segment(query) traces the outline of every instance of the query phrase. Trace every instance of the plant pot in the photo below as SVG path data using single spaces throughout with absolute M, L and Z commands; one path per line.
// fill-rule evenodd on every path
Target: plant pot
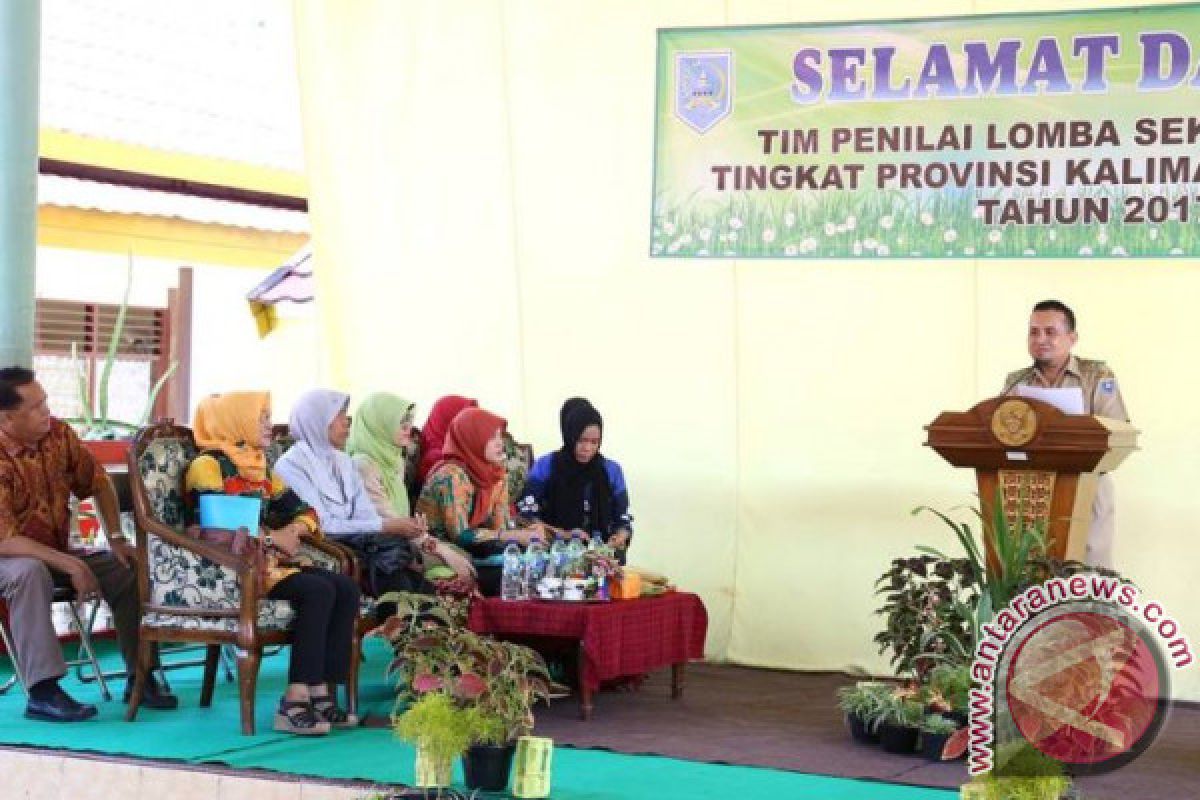
M 919 730 L 915 727 L 899 726 L 888 723 L 884 723 L 880 726 L 879 735 L 881 746 L 886 752 L 898 754 L 913 754 L 916 750 Z
M 870 730 L 866 724 L 858 714 L 847 714 L 845 717 L 852 739 L 860 742 L 874 744 L 879 742 L 879 735 L 877 730 L 875 731 Z
M 514 754 L 516 747 L 514 743 L 501 746 L 483 745 L 472 745 L 463 756 L 463 762 L 466 786 L 470 789 L 494 792 L 507 791 Z
M 920 749 L 923 756 L 930 761 L 941 761 L 943 752 L 946 742 L 949 738 L 950 734 L 937 734 L 922 732 L 920 735 Z
M 124 468 L 127 464 L 127 457 L 133 441 L 129 439 L 116 439 L 114 440 L 84 440 L 83 444 L 97 462 L 106 467 L 116 466 Z
M 449 757 L 442 759 L 433 758 L 423 747 L 418 745 L 416 752 L 415 777 L 415 786 L 424 788 L 448 787 L 453 781 L 453 759 Z

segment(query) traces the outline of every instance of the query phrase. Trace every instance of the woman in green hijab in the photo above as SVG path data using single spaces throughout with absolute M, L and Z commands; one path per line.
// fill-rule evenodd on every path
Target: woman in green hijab
M 394 394 L 380 392 L 367 395 L 354 413 L 346 450 L 352 458 L 378 514 L 384 518 L 408 518 L 411 514 L 410 500 L 405 480 L 406 450 L 413 447 L 413 403 Z M 454 547 L 427 534 L 414 542 L 423 559 L 426 578 L 434 581 L 456 577 L 474 581 L 475 571 L 468 557 Z
M 412 445 L 413 415 L 414 403 L 393 394 L 380 392 L 368 395 L 354 413 L 346 450 L 353 459 L 378 514 L 384 517 L 410 517 L 410 504 L 405 481 L 405 453 Z

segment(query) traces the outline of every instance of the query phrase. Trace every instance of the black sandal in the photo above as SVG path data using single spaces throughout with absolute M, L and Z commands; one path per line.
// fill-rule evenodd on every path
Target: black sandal
M 359 717 L 349 713 L 338 706 L 331 695 L 325 695 L 311 698 L 312 709 L 316 713 L 317 717 L 327 723 L 332 727 L 341 729 L 357 727 L 360 723 Z
M 305 736 L 327 735 L 331 728 L 330 723 L 324 720 L 314 709 L 313 705 L 308 701 L 292 701 L 282 698 L 274 718 L 273 727 L 275 731 Z

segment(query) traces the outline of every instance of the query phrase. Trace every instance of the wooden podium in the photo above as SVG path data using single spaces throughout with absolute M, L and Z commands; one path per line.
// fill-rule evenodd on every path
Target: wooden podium
M 943 412 L 927 427 L 927 444 L 954 466 L 975 468 L 984 519 L 988 519 L 999 486 L 1006 515 L 1011 525 L 1020 509 L 1027 524 L 1042 521 L 1047 532 L 1048 556 L 1083 562 L 1098 474 L 1115 470 L 1136 447 L 1137 430 L 1124 421 L 1095 416 L 1065 414 L 1049 404 L 1030 398 L 1003 396 L 986 400 L 964 412 Z M 996 558 L 989 545 L 989 564 Z

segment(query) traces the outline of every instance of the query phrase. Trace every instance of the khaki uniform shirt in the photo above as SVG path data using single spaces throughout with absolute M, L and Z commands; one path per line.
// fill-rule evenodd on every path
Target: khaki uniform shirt
M 1057 382 L 1052 387 L 1036 365 L 1008 374 L 1001 395 L 1012 395 L 1018 385 L 1035 386 L 1046 388 L 1078 388 L 1082 390 L 1085 413 L 1129 422 L 1129 418 L 1114 373 L 1104 362 L 1078 358 L 1072 355 Z M 1099 475 L 1093 504 L 1084 560 L 1089 565 L 1110 568 L 1114 565 L 1113 546 L 1115 536 L 1115 511 L 1113 482 L 1111 476 L 1106 473 Z
M 1048 388 L 1078 388 L 1082 390 L 1085 413 L 1129 422 L 1129 417 L 1122 398 L 1117 380 L 1112 370 L 1102 361 L 1078 358 L 1072 354 L 1069 359 L 1066 367 L 1054 385 L 1047 383 L 1041 371 L 1035 365 L 1009 374 L 1006 379 L 1001 395 L 1014 395 L 1016 386 L 1021 385 Z

